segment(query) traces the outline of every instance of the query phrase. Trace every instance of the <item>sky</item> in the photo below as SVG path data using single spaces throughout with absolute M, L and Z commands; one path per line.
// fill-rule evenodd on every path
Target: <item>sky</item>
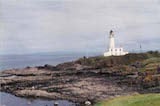
M 104 52 L 108 47 L 109 40 L 108 35 L 111 28 L 115 33 L 116 47 L 123 47 L 127 51 L 134 51 L 139 50 L 140 44 L 143 50 L 160 50 L 160 0 L 0 0 L 0 54 L 25 54 L 29 53 L 50 52 L 64 51 L 77 52 L 87 51 L 92 52 Z

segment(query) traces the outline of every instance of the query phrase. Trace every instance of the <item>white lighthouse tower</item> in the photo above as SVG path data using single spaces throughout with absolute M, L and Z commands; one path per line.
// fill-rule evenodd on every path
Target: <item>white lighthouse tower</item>
M 111 30 L 109 34 L 109 47 L 108 51 L 104 53 L 104 56 L 119 56 L 128 54 L 128 52 L 124 52 L 123 49 L 124 48 L 115 48 L 115 43 L 114 36 L 114 32 Z
M 109 48 L 114 49 L 115 47 L 114 37 L 114 33 L 111 29 L 110 33 L 109 38 L 110 39 Z

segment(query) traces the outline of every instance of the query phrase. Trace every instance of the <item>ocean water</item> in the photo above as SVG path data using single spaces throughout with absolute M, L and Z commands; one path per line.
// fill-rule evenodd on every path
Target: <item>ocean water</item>
M 62 63 L 67 61 L 71 61 L 80 58 L 78 57 L 82 57 L 83 54 L 73 54 L 69 53 L 71 54 L 36 54 L 30 55 L 32 54 L 28 55 L 0 55 L 0 71 L 8 69 L 19 68 L 23 68 L 29 66 L 31 67 L 35 66 L 39 66 L 47 64 L 55 65 L 59 63 Z
M 37 66 L 46 65 L 44 64 L 56 65 L 56 64 L 75 60 L 83 56 L 85 54 L 77 53 L 78 54 L 72 53 L 68 54 L 64 54 L 60 53 L 62 54 L 42 54 L 24 55 L 1 55 L 0 58 L 0 71 L 6 70 L 8 69 L 19 68 L 23 68 L 29 66 L 33 66 L 31 67 Z M 56 101 L 51 100 L 33 99 L 29 99 L 18 97 L 15 96 L 7 93 L 1 92 L 0 93 L 0 106 L 53 106 L 53 103 Z M 59 106 L 75 106 L 75 104 L 71 102 L 64 100 L 55 100 L 59 102 Z
M 76 106 L 76 104 L 68 101 L 66 100 L 54 100 L 54 101 L 52 100 L 35 99 L 33 99 L 29 98 L 31 99 L 29 99 L 17 97 L 13 95 L 5 93 L 2 93 L 1 91 L 0 96 L 0 106 L 54 106 L 55 101 L 57 103 L 59 103 L 59 105 L 57 106 Z

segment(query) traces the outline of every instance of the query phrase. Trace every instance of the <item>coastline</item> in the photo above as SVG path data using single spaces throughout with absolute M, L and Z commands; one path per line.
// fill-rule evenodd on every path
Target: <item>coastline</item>
M 147 59 L 145 55 L 140 59 L 138 54 L 134 55 L 130 55 L 119 57 L 109 57 L 112 59 L 105 58 L 105 62 L 103 57 L 93 57 L 85 59 L 83 58 L 76 60 L 76 61 L 59 64 L 55 66 L 48 65 L 35 67 L 27 67 L 23 69 L 16 69 L 6 70 L 0 73 L 3 74 L 9 74 L 12 76 L 1 77 L 1 91 L 10 93 L 21 97 L 25 97 L 44 98 L 56 100 L 67 100 L 78 103 L 83 104 L 87 101 L 89 101 L 93 104 L 101 100 L 108 99 L 123 95 L 128 95 L 137 93 L 143 93 L 141 91 L 146 91 L 144 93 L 150 93 L 149 89 L 137 89 L 137 87 L 140 84 L 134 80 L 141 81 L 136 78 L 141 78 L 143 75 L 143 71 L 137 75 L 135 66 L 131 66 L 130 64 L 126 64 L 129 56 L 133 56 L 133 57 L 137 56 L 134 61 L 128 60 L 133 64 L 138 60 L 141 61 Z M 151 91 L 159 94 L 160 91 L 156 89 Z M 120 72 L 119 69 L 124 69 L 125 71 Z M 130 84 L 132 81 L 132 87 Z M 95 59 L 97 61 L 92 61 Z M 96 62 L 96 64 L 93 63 Z

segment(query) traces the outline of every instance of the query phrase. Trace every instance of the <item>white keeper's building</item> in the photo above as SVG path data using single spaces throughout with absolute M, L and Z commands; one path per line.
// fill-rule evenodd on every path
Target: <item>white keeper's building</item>
M 104 53 L 104 56 L 119 56 L 128 54 L 128 52 L 124 52 L 123 49 L 124 48 L 115 48 L 115 43 L 114 36 L 114 32 L 111 30 L 109 34 L 109 47 L 108 51 Z

